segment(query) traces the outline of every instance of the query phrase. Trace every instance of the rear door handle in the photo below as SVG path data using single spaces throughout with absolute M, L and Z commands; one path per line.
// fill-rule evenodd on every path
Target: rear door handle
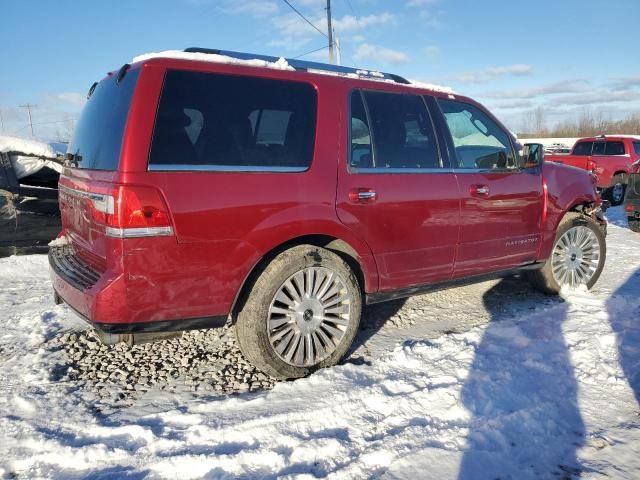
M 472 185 L 470 188 L 470 194 L 473 196 L 485 197 L 489 196 L 490 191 L 488 186 L 486 185 Z
M 377 199 L 377 193 L 375 190 L 368 188 L 357 188 L 349 191 L 349 200 L 353 203 L 374 203 Z

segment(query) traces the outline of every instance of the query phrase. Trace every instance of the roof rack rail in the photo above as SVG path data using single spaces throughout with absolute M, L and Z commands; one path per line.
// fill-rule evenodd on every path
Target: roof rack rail
M 362 78 L 387 80 L 402 84 L 411 84 L 408 80 L 401 76 L 394 74 L 337 65 L 328 64 L 319 62 L 313 62 L 294 59 L 286 59 L 288 64 L 296 70 L 305 71 L 312 71 L 317 73 L 326 72 L 341 75 L 352 74 Z M 222 55 L 242 60 L 251 60 L 256 59 L 271 62 L 276 62 L 280 58 L 266 55 L 196 47 L 185 48 L 184 52 L 191 53 L 198 53 Z

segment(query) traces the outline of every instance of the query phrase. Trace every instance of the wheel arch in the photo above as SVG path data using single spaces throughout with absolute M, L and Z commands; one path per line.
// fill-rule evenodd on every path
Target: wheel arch
M 266 252 L 252 267 L 239 288 L 230 310 L 232 322 L 235 323 L 238 311 L 247 299 L 253 285 L 262 272 L 277 255 L 293 247 L 300 245 L 311 245 L 327 249 L 338 255 L 349 265 L 358 280 L 359 286 L 363 294 L 377 290 L 378 284 L 378 274 L 371 254 L 369 261 L 363 261 L 363 257 L 350 242 L 331 234 L 320 233 L 295 236 L 274 246 Z

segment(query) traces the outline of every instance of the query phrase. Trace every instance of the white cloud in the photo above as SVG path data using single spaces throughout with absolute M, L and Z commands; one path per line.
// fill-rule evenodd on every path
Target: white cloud
M 245 14 L 257 17 L 262 17 L 277 14 L 279 11 L 278 5 L 271 1 L 262 1 L 259 0 L 255 1 L 240 2 L 234 1 L 226 1 L 225 6 L 218 8 L 221 12 L 229 14 Z
M 346 34 L 362 30 L 366 28 L 374 26 L 393 25 L 397 25 L 397 17 L 394 15 L 387 12 L 384 12 L 378 15 L 374 14 L 361 17 L 356 17 L 352 15 L 344 15 L 342 18 L 334 19 L 333 22 L 334 29 L 341 34 Z
M 86 100 L 86 94 L 82 94 L 77 92 L 64 92 L 58 94 L 54 96 L 56 100 L 65 103 L 72 105 L 76 107 L 81 107 L 85 104 Z
M 500 92 L 491 92 L 481 96 L 489 98 L 514 99 L 529 99 L 549 95 L 577 93 L 584 93 L 590 91 L 590 82 L 583 80 L 564 80 L 539 86 L 520 89 L 499 91 Z
M 609 83 L 610 88 L 616 91 L 628 91 L 640 87 L 640 75 L 633 75 L 635 76 L 621 77 L 615 79 Z
M 531 75 L 533 71 L 532 66 L 525 64 L 512 64 L 514 65 L 491 67 L 480 70 L 461 73 L 450 78 L 453 80 L 462 83 L 481 83 L 489 81 L 497 77 L 508 76 L 524 76 Z
M 296 14 L 293 12 L 273 17 L 271 21 L 278 33 L 278 39 L 272 42 L 271 45 L 282 45 L 293 51 L 298 51 L 312 41 L 320 40 L 320 32 L 326 32 L 326 17 L 321 15 L 314 17 L 307 17 L 318 31 L 316 31 Z M 397 16 L 386 12 L 374 14 L 356 18 L 352 14 L 333 19 L 333 26 L 336 33 L 343 39 L 352 34 L 359 40 L 350 39 L 355 43 L 365 40 L 358 33 L 375 26 L 391 26 L 397 24 Z
M 359 46 L 353 57 L 357 60 L 373 60 L 396 65 L 405 64 L 409 61 L 409 57 L 405 53 L 384 47 L 364 43 Z

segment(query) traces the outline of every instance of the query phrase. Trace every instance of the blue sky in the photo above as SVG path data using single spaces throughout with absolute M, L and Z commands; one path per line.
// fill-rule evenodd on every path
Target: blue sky
M 564 118 L 577 116 L 586 108 L 613 119 L 640 111 L 640 67 L 634 47 L 639 44 L 640 4 L 637 0 L 539 0 L 535 2 L 446 0 L 332 0 L 335 31 L 341 40 L 343 64 L 380 69 L 427 82 L 445 84 L 486 104 L 513 130 L 522 132 L 533 109 L 542 106 L 550 125 Z M 141 53 L 194 46 L 203 46 L 293 57 L 327 45 L 326 39 L 294 13 L 282 0 L 186 0 L 88 1 L 2 0 L 2 44 L 0 48 L 0 109 L 6 133 L 29 134 L 26 109 L 17 106 L 32 102 L 36 136 L 48 139 L 67 135 L 81 108 L 86 91 L 93 81 Z M 321 30 L 326 30 L 324 0 L 289 0 Z M 302 58 L 324 61 L 328 58 L 325 49 Z

